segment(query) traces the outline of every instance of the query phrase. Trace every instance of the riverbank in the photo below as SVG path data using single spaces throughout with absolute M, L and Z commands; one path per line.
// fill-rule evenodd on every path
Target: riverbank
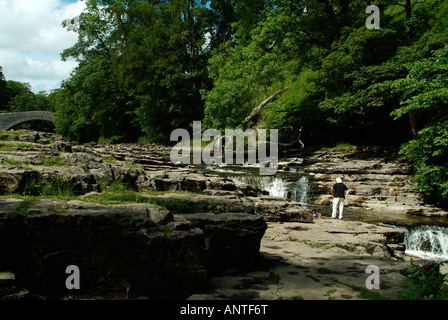
M 352 149 L 344 152 L 328 150 L 315 152 L 303 158 L 296 157 L 281 160 L 277 176 L 263 178 L 263 189 L 256 185 L 261 178 L 247 172 L 256 168 L 244 168 L 237 179 L 226 167 L 216 168 L 173 165 L 169 159 L 170 148 L 154 145 L 121 144 L 115 145 L 89 144 L 79 145 L 65 141 L 53 134 L 33 132 L 14 132 L 0 135 L 0 190 L 4 197 L 3 214 L 8 215 L 0 225 L 15 214 L 25 216 L 18 221 L 32 230 L 32 222 L 46 217 L 70 230 L 81 222 L 90 225 L 97 217 L 86 212 L 101 209 L 106 214 L 108 205 L 119 205 L 116 219 L 121 223 L 128 220 L 126 210 L 120 205 L 136 206 L 141 210 L 142 203 L 164 213 L 169 219 L 160 219 L 154 216 L 143 217 L 145 228 L 127 222 L 123 228 L 113 228 L 116 237 L 123 237 L 120 246 L 133 245 L 128 236 L 139 236 L 143 252 L 148 244 L 146 238 L 162 239 L 163 246 L 155 246 L 163 252 L 168 246 L 172 253 L 184 257 L 186 261 L 173 259 L 170 263 L 176 272 L 186 270 L 189 256 L 204 255 L 205 260 L 195 261 L 206 290 L 195 290 L 182 297 L 190 299 L 338 299 L 345 300 L 370 299 L 379 296 L 393 300 L 406 280 L 405 271 L 411 258 L 404 254 L 403 231 L 379 223 L 414 225 L 437 220 L 444 225 L 447 213 L 423 203 L 411 181 L 412 175 L 403 159 L 384 154 L 372 155 Z M 39 246 L 40 254 L 35 256 L 44 273 L 55 264 L 62 268 L 67 260 L 74 264 L 81 256 L 87 263 L 101 252 L 101 259 L 113 256 L 120 262 L 120 255 L 112 254 L 115 248 L 109 245 L 110 229 L 104 228 L 84 231 L 101 239 L 101 250 L 92 250 L 99 244 L 86 242 L 75 260 L 70 258 L 73 242 L 66 247 L 53 247 L 52 235 L 42 223 L 38 236 L 44 235 L 48 245 Z M 344 221 L 328 219 L 331 199 L 329 188 L 337 176 L 341 176 L 353 191 L 348 201 Z M 366 294 L 367 266 L 377 266 L 380 271 L 381 290 Z M 117 272 L 113 285 L 120 284 L 118 298 L 152 298 L 127 292 L 129 287 Z M 177 234 L 194 239 L 190 251 L 170 244 Z M 12 242 L 1 250 L 10 255 L 18 245 L 30 245 L 36 242 L 31 237 L 25 241 Z M 261 225 L 249 247 L 244 239 L 254 232 L 245 221 L 255 220 Z M 143 277 L 149 282 L 167 264 L 153 264 Z M 20 269 L 4 260 L 2 272 L 9 275 Z M 323 219 L 312 219 L 310 210 L 313 206 L 323 213 Z M 123 270 L 139 270 L 138 258 Z M 97 270 L 90 284 L 95 289 L 95 278 L 103 270 Z M 66 275 L 62 273 L 56 285 L 63 285 Z M 260 257 L 248 259 L 232 258 L 237 251 L 239 257 Z M 95 299 L 107 299 L 105 293 L 96 295 Z M 131 280 L 139 284 L 139 275 L 134 275 Z M 104 213 L 102 223 L 111 222 Z M 112 271 L 115 262 L 107 261 Z M 118 185 L 120 192 L 111 192 Z M 236 262 L 246 261 L 243 267 Z M 31 275 L 34 270 L 25 270 Z

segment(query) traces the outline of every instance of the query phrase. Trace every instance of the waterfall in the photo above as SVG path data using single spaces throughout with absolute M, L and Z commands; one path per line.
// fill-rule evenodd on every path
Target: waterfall
M 305 206 L 310 203 L 311 185 L 307 176 L 301 176 L 299 179 L 294 182 L 290 183 L 290 192 L 288 196 L 287 197 L 292 200 L 292 201 L 297 202 L 304 206 Z
M 279 176 L 249 176 L 246 175 L 242 176 L 228 176 L 235 184 L 249 184 L 265 191 L 268 191 L 271 196 L 281 197 L 286 198 L 305 206 L 309 203 L 310 185 L 307 176 L 299 176 L 299 178 L 291 181 Z
M 448 260 L 448 231 L 446 228 L 434 226 L 419 226 L 405 231 L 405 241 L 406 249 L 405 253 L 427 259 L 439 261 Z
M 283 179 L 276 177 L 270 183 L 267 189 L 268 189 L 270 195 L 278 197 L 288 198 L 288 185 Z
M 302 175 L 296 171 L 292 171 L 289 173 L 277 174 L 273 176 L 262 176 L 258 175 L 258 169 L 262 164 L 246 164 L 242 165 L 229 165 L 225 164 L 217 165 L 207 165 L 203 167 L 206 170 L 225 175 L 229 179 L 230 179 L 236 184 L 248 184 L 268 192 L 272 196 L 287 198 L 294 202 L 296 202 L 305 207 L 310 203 L 311 187 L 310 181 L 306 175 Z

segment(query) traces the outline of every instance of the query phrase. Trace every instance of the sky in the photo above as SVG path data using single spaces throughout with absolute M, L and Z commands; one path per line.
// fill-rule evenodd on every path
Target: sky
M 74 45 L 77 40 L 77 34 L 62 27 L 62 21 L 73 18 L 79 15 L 85 7 L 85 3 L 80 0 L 0 0 L 0 65 L 6 80 L 11 80 L 29 83 L 33 92 L 45 91 L 49 92 L 60 87 L 62 81 L 69 78 L 72 71 L 77 65 L 74 60 L 62 61 L 60 55 L 63 50 Z

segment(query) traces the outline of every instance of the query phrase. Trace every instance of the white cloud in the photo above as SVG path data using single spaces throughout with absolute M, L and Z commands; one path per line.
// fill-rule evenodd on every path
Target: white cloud
M 62 62 L 59 55 L 63 50 L 72 46 L 77 40 L 77 33 L 69 32 L 62 26 L 62 21 L 68 18 L 72 18 L 80 14 L 85 7 L 84 2 L 76 0 L 0 0 L 0 65 L 7 80 L 12 80 L 30 83 L 34 92 L 42 90 L 48 91 L 60 87 L 61 81 L 68 78 L 76 63 L 72 61 Z

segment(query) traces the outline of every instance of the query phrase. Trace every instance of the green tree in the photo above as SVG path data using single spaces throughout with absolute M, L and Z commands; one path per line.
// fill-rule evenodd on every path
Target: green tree
M 237 20 L 236 15 L 235 1 L 231 0 L 211 0 L 209 5 L 210 9 L 208 13 L 209 17 L 209 27 L 208 31 L 210 39 L 210 48 L 213 50 L 217 50 L 221 44 L 231 40 L 234 36 L 235 32 L 235 28 L 234 24 Z
M 87 1 L 87 10 L 80 15 L 80 26 L 74 29 L 78 34 L 78 41 L 74 46 L 63 51 L 61 55 L 63 60 L 73 57 L 80 63 L 69 79 L 63 82 L 61 89 L 53 93 L 52 100 L 56 108 L 55 123 L 57 132 L 68 138 L 82 142 L 101 140 L 107 142 L 117 142 L 136 139 L 141 131 L 135 123 L 134 109 L 135 109 L 134 99 L 123 90 L 115 65 L 122 43 L 119 39 L 120 35 L 117 31 L 117 27 L 125 16 L 123 11 L 126 6 L 125 1 Z
M 6 110 L 7 108 L 7 104 L 9 100 L 9 91 L 7 87 L 7 82 L 3 73 L 2 67 L 0 65 L 0 110 Z
M 205 102 L 205 124 L 210 127 L 221 128 L 238 127 L 257 105 L 274 93 L 283 88 L 285 77 L 291 72 L 285 64 L 292 59 L 291 53 L 298 43 L 297 38 L 298 10 L 289 9 L 281 7 L 270 8 L 263 14 L 266 18 L 250 31 L 250 40 L 245 37 L 238 37 L 233 41 L 229 41 L 221 46 L 221 51 L 210 59 L 210 76 L 214 85 L 212 90 L 203 91 Z M 237 24 L 237 35 L 239 27 L 243 29 L 242 33 L 246 33 L 247 25 L 243 23 L 243 27 Z
M 403 146 L 402 151 L 410 160 L 412 165 L 416 169 L 415 180 L 420 190 L 427 199 L 448 208 L 448 76 L 448 44 L 442 48 L 433 51 L 430 56 L 406 65 L 408 73 L 405 77 L 392 81 L 387 81 L 376 86 L 382 90 L 389 90 L 392 94 L 399 95 L 401 107 L 393 111 L 392 115 L 398 118 L 408 115 L 412 111 L 418 117 L 421 128 L 417 133 L 414 139 Z
M 64 84 L 63 89 L 70 93 L 58 93 L 59 98 L 55 100 L 58 107 L 58 116 L 61 120 L 56 122 L 58 130 L 65 134 L 86 133 L 92 134 L 91 139 L 120 137 L 127 140 L 143 132 L 152 140 L 162 142 L 169 140 L 170 132 L 177 127 L 188 127 L 193 121 L 203 119 L 203 102 L 200 95 L 200 90 L 209 87 L 206 65 L 208 51 L 205 45 L 207 25 L 207 9 L 195 0 L 149 1 L 104 1 L 88 0 L 86 10 L 81 16 L 77 44 L 63 52 L 63 58 L 75 57 L 80 63 L 71 79 Z M 63 121 L 64 115 L 74 110 L 79 121 L 71 122 Z M 93 127 L 84 131 L 84 126 Z M 115 118 L 125 115 L 120 120 Z
M 52 94 L 52 101 L 56 106 L 55 125 L 59 133 L 70 139 L 82 142 L 95 141 L 99 139 L 108 142 L 118 142 L 135 139 L 140 131 L 133 123 L 134 116 L 132 102 L 126 94 L 121 91 L 110 72 L 110 69 L 104 66 L 107 62 L 100 59 L 87 62 L 82 61 L 71 78 L 63 83 L 62 88 Z
M 6 80 L 0 66 L 0 110 L 4 112 L 17 112 L 38 110 L 49 111 L 54 111 L 50 103 L 46 92 L 42 91 L 36 94 L 32 92 L 30 84 L 10 80 Z M 48 128 L 45 126 L 38 125 L 36 129 Z
M 340 136 L 334 139 L 356 140 L 357 136 L 366 142 L 370 139 L 375 139 L 377 143 L 387 143 L 386 137 L 407 136 L 408 131 L 401 125 L 397 125 L 390 116 L 396 102 L 388 96 L 371 91 L 371 86 L 376 83 L 391 79 L 395 79 L 404 75 L 406 71 L 401 64 L 391 60 L 400 44 L 400 36 L 393 30 L 388 29 L 370 30 L 362 27 L 352 32 L 347 38 L 336 45 L 332 53 L 323 59 L 322 65 L 316 83 L 321 94 L 325 98 L 319 104 L 320 109 L 329 113 L 329 121 L 339 128 Z
M 210 85 L 206 65 L 209 52 L 206 47 L 207 10 L 193 1 L 180 1 L 162 2 L 157 4 L 156 8 L 146 3 L 139 4 L 129 9 L 131 16 L 135 17 L 132 28 L 127 37 L 127 42 L 117 62 L 117 69 L 125 90 L 137 99 L 139 106 L 136 110 L 137 119 L 143 131 L 152 139 L 159 142 L 166 142 L 169 138 L 171 131 L 177 128 L 188 128 L 194 120 L 201 120 L 203 116 L 203 102 L 200 95 L 200 89 L 208 89 Z
M 420 128 L 418 114 L 411 109 L 406 116 L 394 122 L 389 115 L 399 105 L 399 97 L 386 90 L 378 90 L 374 85 L 383 81 L 399 79 L 406 76 L 408 72 L 405 65 L 426 57 L 431 50 L 438 47 L 447 39 L 441 33 L 433 37 L 429 35 L 432 25 L 436 25 L 434 18 L 430 18 L 428 10 L 436 8 L 441 5 L 441 1 L 430 1 L 426 2 L 410 1 L 401 2 L 393 1 L 384 1 L 385 11 L 385 17 L 380 30 L 368 30 L 364 27 L 350 31 L 347 37 L 343 37 L 333 44 L 332 52 L 324 58 L 316 81 L 318 89 L 325 98 L 319 105 L 322 110 L 330 113 L 329 121 L 347 133 L 346 139 L 353 137 L 359 137 L 367 142 L 370 137 L 374 139 L 376 143 L 385 143 L 389 140 L 400 143 L 415 137 Z M 426 18 L 421 23 L 415 22 L 415 17 Z
M 364 14 L 365 8 L 361 1 L 352 2 L 346 1 L 290 1 L 278 0 L 265 2 L 261 20 L 249 31 L 236 22 L 236 38 L 221 46 L 221 50 L 210 59 L 210 73 L 214 86 L 212 90 L 203 92 L 206 105 L 205 123 L 209 126 L 221 128 L 238 126 L 251 111 L 262 101 L 280 89 L 287 87 L 292 89 L 284 93 L 275 101 L 269 104 L 261 118 L 263 124 L 283 128 L 294 127 L 293 137 L 297 135 L 299 129 L 304 126 L 308 126 L 307 130 L 313 130 L 323 118 L 324 112 L 310 102 L 316 102 L 314 79 L 317 78 L 313 69 L 320 68 L 321 61 L 331 50 L 333 41 L 353 28 L 353 24 L 361 21 Z M 247 35 L 244 37 L 238 37 L 239 33 Z M 288 137 L 292 134 L 285 133 Z
M 17 112 L 38 110 L 47 111 L 53 111 L 49 102 L 48 97 L 45 91 L 42 91 L 36 94 L 31 91 L 31 87 L 29 83 L 23 83 L 15 81 L 9 80 L 7 84 L 8 93 L 10 97 L 7 105 L 8 109 L 12 112 Z

